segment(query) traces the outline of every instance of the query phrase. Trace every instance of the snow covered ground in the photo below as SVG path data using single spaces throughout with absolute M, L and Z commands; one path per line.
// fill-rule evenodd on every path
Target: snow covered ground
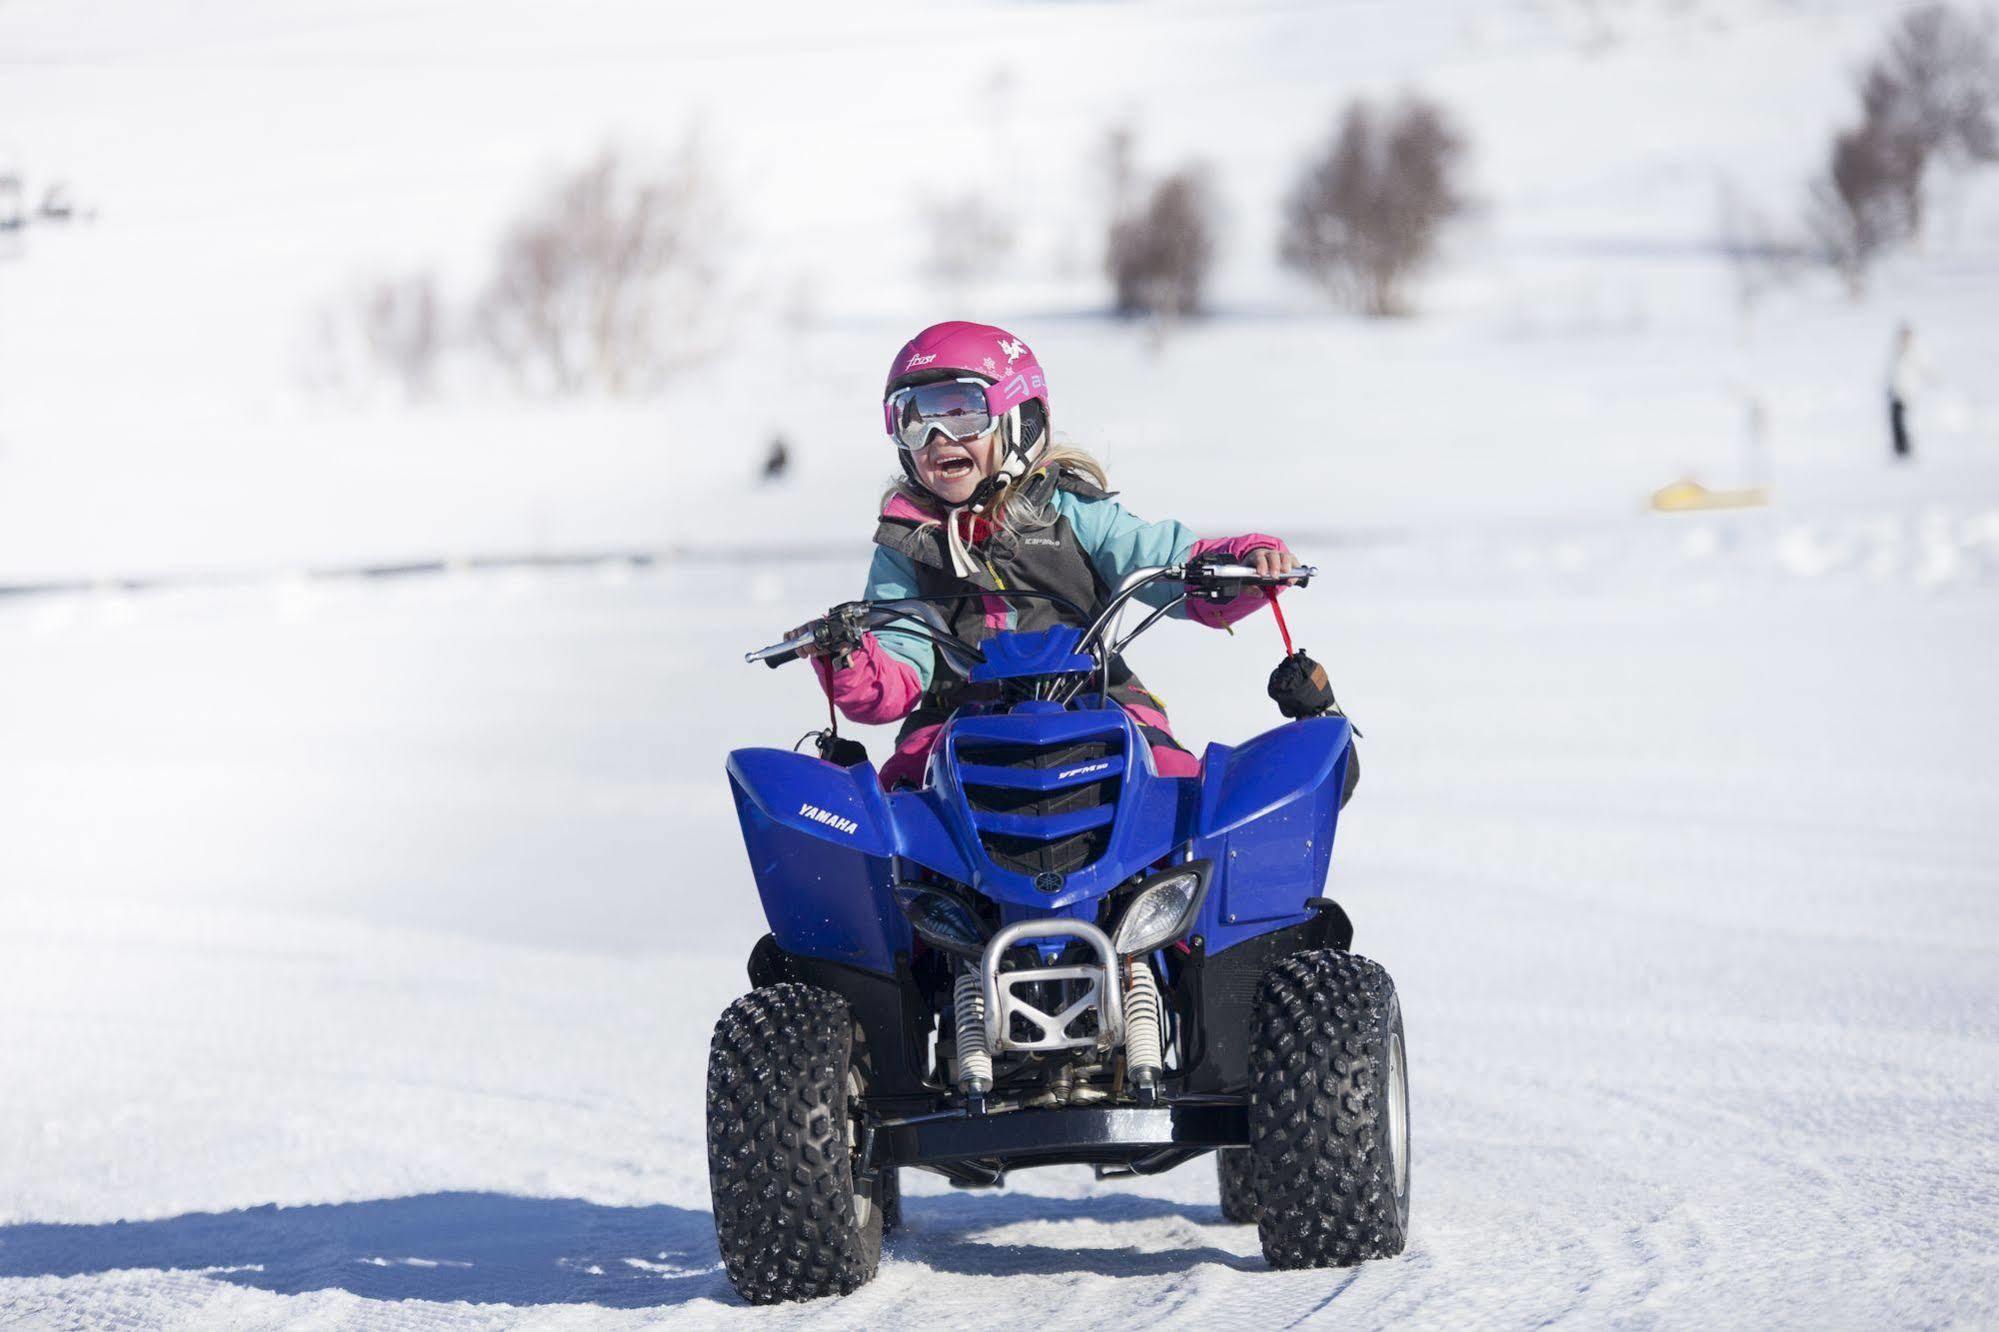
M 34 228 L 0 270 L 0 585 L 105 580 L 89 591 L 0 597 L 0 1324 L 182 1326 L 943 1325 L 1001 1316 L 1048 1325 L 1990 1326 L 1999 1315 L 1999 716 L 1999 395 L 1989 369 L 1999 233 L 1990 186 L 1953 190 L 1927 251 L 1896 261 L 1857 305 L 1819 278 L 1770 295 L 1744 323 L 1711 234 L 1718 177 L 1783 210 L 1851 102 L 1845 79 L 1892 4 L 959 5 L 920 29 L 888 6 L 771 8 L 600 5 L 562 19 L 482 1 L 119 4 L 0 3 L 0 167 L 71 178 L 95 223 Z M 968 309 L 1018 324 L 1052 371 L 1059 426 L 1103 454 L 1138 511 L 1287 534 L 1328 573 L 1291 614 L 1366 734 L 1366 776 L 1342 830 L 1330 888 L 1402 988 L 1411 1041 L 1415 1208 L 1409 1252 L 1353 1272 L 1270 1273 L 1250 1232 L 1222 1225 L 1206 1163 L 1137 1184 L 1098 1185 L 1080 1169 L 1021 1173 L 998 1195 L 908 1177 L 910 1226 L 862 1293 L 805 1309 L 746 1310 L 719 1271 L 708 1212 L 700 1091 L 708 1032 L 762 927 L 721 773 L 730 747 L 789 743 L 824 717 L 804 675 L 743 667 L 739 654 L 854 590 L 885 455 L 872 405 L 883 358 L 917 324 Z M 606 134 L 667 143 L 700 117 L 741 226 L 740 321 L 703 369 L 641 406 L 528 407 L 463 391 L 418 412 L 320 401 L 299 392 L 293 342 L 313 304 L 361 272 L 422 262 L 472 283 L 499 220 L 542 165 L 589 153 Z M 1342 96 L 1411 85 L 1442 95 L 1474 129 L 1484 210 L 1412 321 L 1380 327 L 1320 312 L 1271 265 L 1269 212 Z M 1215 319 L 1165 338 L 1094 317 L 1090 137 L 1123 115 L 1159 163 L 1207 155 L 1232 206 Z M 965 105 L 1020 155 L 1020 190 L 1044 201 L 1001 271 L 948 307 L 917 281 L 910 202 L 866 164 L 962 144 Z M 1275 630 L 1253 622 L 1232 637 L 1171 625 L 1140 645 L 1138 663 L 1195 745 L 1263 730 Z M 1771 509 L 1718 516 L 1642 515 L 1643 496 L 1683 473 L 1736 484 L 1750 399 L 1765 407 Z M 1937 369 L 1918 416 L 1919 465 L 1887 468 L 1879 373 L 1895 321 L 1914 320 Z M 632 548 L 662 561 L 350 579 L 308 573 L 375 561 Z M 894 72 L 969 48 L 982 53 L 951 104 L 915 99 Z M 782 426 L 800 462 L 789 486 L 752 485 L 753 453 Z M 121 591 L 117 579 L 221 572 L 221 583 Z
M 1994 1006 L 1999 714 L 1981 695 L 1992 662 L 1992 594 L 1759 574 L 1724 552 L 1631 598 L 1579 566 L 1472 556 L 1422 566 L 1388 550 L 1349 554 L 1293 614 L 1367 733 L 1367 772 L 1337 852 L 1333 888 L 1403 989 L 1414 1056 L 1416 1219 L 1407 1256 L 1353 1273 L 1271 1274 L 1248 1231 L 1224 1226 L 1203 1164 L 1135 1186 L 1096 1186 L 1081 1169 L 1022 1174 L 997 1197 L 913 1184 L 909 1226 L 872 1287 L 831 1309 L 739 1310 L 718 1267 L 706 1209 L 700 1086 L 707 1031 L 761 926 L 719 777 L 730 744 L 787 742 L 816 715 L 806 680 L 742 666 L 735 655 L 800 606 L 838 596 L 847 570 L 786 570 L 761 604 L 712 569 L 623 577 L 474 575 L 293 592 L 204 591 L 0 610 L 9 759 L 0 796 L 0 1087 L 0 1307 L 32 1324 L 353 1322 L 459 1326 L 664 1320 L 931 1324 L 1014 1307 L 1058 1327 L 1187 1318 L 1447 1324 L 1983 1325 L 1999 1315 L 1999 1007 Z M 1272 721 L 1259 687 L 1276 635 L 1255 624 L 1233 638 L 1175 626 L 1141 660 L 1193 739 L 1242 736 Z

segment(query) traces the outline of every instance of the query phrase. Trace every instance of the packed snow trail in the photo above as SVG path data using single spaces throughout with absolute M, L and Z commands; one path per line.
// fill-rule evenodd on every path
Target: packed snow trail
M 1012 160 L 1021 243 L 964 301 L 1011 321 L 1049 358 L 1060 429 L 1104 455 L 1140 513 L 1290 535 L 1331 574 L 1290 615 L 1365 732 L 1366 775 L 1341 832 L 1331 889 L 1402 988 L 1411 1052 L 1415 1211 L 1406 1255 L 1351 1272 L 1269 1273 L 1249 1232 L 1221 1225 L 1207 1165 L 1101 1188 L 1083 1171 L 1024 1172 L 996 1196 L 909 1175 L 908 1227 L 867 1289 L 811 1308 L 743 1309 L 715 1265 L 702 1137 L 704 1046 L 761 925 L 721 771 L 729 747 L 789 743 L 824 716 L 806 674 L 746 669 L 739 654 L 856 589 L 869 508 L 892 465 L 871 416 L 882 354 L 937 311 L 920 202 L 853 163 L 856 142 L 950 160 L 965 123 L 917 116 L 880 63 L 963 65 L 961 25 L 912 24 L 907 6 L 585 6 L 551 28 L 539 11 L 458 0 L 171 5 L 17 0 L 0 8 L 5 171 L 72 180 L 96 221 L 33 228 L 0 272 L 0 585 L 75 582 L 82 594 L 0 598 L 0 1324 L 78 1327 L 688 1325 L 1154 1324 L 1895 1326 L 1999 1323 L 1999 786 L 1992 674 L 1999 575 L 1999 466 L 1990 362 L 1993 194 L 1973 182 L 1938 211 L 1938 231 L 1855 303 L 1826 275 L 1748 303 L 1714 233 L 1718 181 L 1781 220 L 1855 106 L 1850 75 L 1903 5 L 1154 5 L 1136 51 L 1127 6 L 990 5 L 972 86 Z M 699 122 L 734 212 L 731 343 L 653 402 L 539 409 L 464 377 L 422 411 L 298 392 L 295 334 L 350 282 L 437 263 L 447 295 L 468 296 L 535 178 L 629 134 L 636 153 Z M 1433 94 L 1474 128 L 1480 213 L 1406 322 L 1339 318 L 1275 263 L 1270 212 L 1350 95 Z M 1104 319 L 1093 133 L 1138 126 L 1150 167 L 1205 157 L 1229 206 L 1211 318 L 1153 337 Z M 1164 630 L 1139 645 L 1140 667 L 1195 744 L 1264 730 L 1275 633 L 1253 623 L 1233 637 Z M 105 581 L 616 548 L 716 551 L 749 532 L 830 554 L 826 572 L 766 560 L 339 582 L 293 576 L 131 595 Z M 1931 343 L 1940 377 L 1919 411 L 1917 467 L 1886 471 L 1879 360 L 1904 317 Z M 1640 523 L 1642 496 L 1686 473 L 1723 487 L 1746 480 L 1745 420 L 1766 418 L 1776 509 Z M 795 484 L 753 488 L 749 462 L 777 426 L 796 433 Z
M 1982 584 L 1929 596 L 1847 575 L 1775 582 L 1724 564 L 1656 565 L 1647 545 L 1596 554 L 1621 590 L 1647 569 L 1651 599 L 1609 593 L 1589 568 L 1387 551 L 1356 556 L 1292 605 L 1292 621 L 1366 731 L 1366 775 L 1342 832 L 1330 887 L 1401 987 L 1411 1040 L 1415 1199 L 1409 1252 L 1350 1272 L 1268 1272 L 1251 1231 L 1222 1225 L 1206 1161 L 1146 1182 L 1097 1185 L 1084 1170 L 1021 1172 L 1003 1194 L 958 1193 L 911 1171 L 908 1223 L 872 1285 L 842 1302 L 747 1310 L 719 1272 L 707 1210 L 701 1093 L 707 1034 L 761 925 L 720 772 L 729 745 L 789 742 L 815 718 L 809 679 L 741 666 L 739 652 L 846 591 L 845 571 L 791 571 L 747 605 L 728 580 L 685 569 L 630 578 L 469 576 L 296 595 L 243 590 L 0 607 L 6 749 L 0 820 L 0 1313 L 31 1325 L 261 1325 L 320 1317 L 368 1325 L 735 1324 L 938 1325 L 1009 1311 L 1051 1328 L 1184 1320 L 1422 1325 L 1926 1325 L 1999 1319 L 1999 1076 L 1994 709 L 1983 693 L 1994 607 Z M 1241 738 L 1276 720 L 1259 687 L 1279 648 L 1260 622 L 1229 637 L 1181 627 L 1148 641 L 1141 664 L 1195 740 Z

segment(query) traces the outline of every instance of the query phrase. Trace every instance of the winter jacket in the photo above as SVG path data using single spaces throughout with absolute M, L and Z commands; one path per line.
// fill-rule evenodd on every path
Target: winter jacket
M 975 644 L 998 630 L 1036 630 L 1077 617 L 1045 601 L 1007 599 L 1005 592 L 1036 591 L 1063 596 L 1093 617 L 1132 572 L 1217 553 L 1241 559 L 1257 548 L 1285 549 L 1281 540 L 1262 534 L 1202 541 L 1176 521 L 1144 522 L 1082 478 L 1058 469 L 1036 472 L 1028 479 L 1054 519 L 1047 527 L 1011 533 L 978 523 L 969 545 L 982 568 L 969 580 L 953 575 L 941 525 L 899 492 L 885 504 L 875 538 L 877 546 L 863 595 L 869 600 L 984 592 L 942 611 L 950 631 Z M 841 662 L 814 661 L 830 695 L 843 714 L 864 725 L 907 719 L 898 741 L 898 759 L 975 692 L 956 663 L 916 634 L 887 629 L 870 634 Z M 1172 742 L 1163 711 L 1120 660 L 1112 664 L 1112 695 L 1132 713 L 1155 745 Z M 1224 604 L 1184 603 L 1170 614 L 1222 627 L 1264 605 L 1261 593 L 1248 593 Z M 1139 593 L 1136 600 L 1158 607 L 1180 594 L 1177 585 L 1163 583 Z

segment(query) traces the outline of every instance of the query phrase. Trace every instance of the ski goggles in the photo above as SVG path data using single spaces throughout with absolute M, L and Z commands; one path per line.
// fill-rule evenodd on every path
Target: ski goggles
M 985 380 L 966 377 L 908 386 L 893 391 L 884 402 L 886 430 L 900 448 L 914 453 L 924 448 L 934 431 L 943 433 L 947 439 L 960 443 L 980 437 L 992 428 L 996 417 Z

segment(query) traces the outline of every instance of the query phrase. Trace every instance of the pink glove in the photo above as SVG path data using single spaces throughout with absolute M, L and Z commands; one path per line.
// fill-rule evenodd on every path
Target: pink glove
M 1223 628 L 1253 613 L 1264 605 L 1267 599 L 1262 589 L 1250 589 L 1226 602 L 1188 601 L 1187 606 L 1189 618 L 1208 627 Z M 1190 552 L 1189 559 L 1218 555 L 1248 563 L 1250 553 L 1260 548 L 1289 551 L 1281 539 L 1258 533 L 1251 533 L 1242 536 L 1197 541 Z
M 860 644 L 838 666 L 824 657 L 813 657 L 812 663 L 827 693 L 841 713 L 858 724 L 881 724 L 898 720 L 910 714 L 922 695 L 922 684 L 914 668 L 885 651 L 872 633 L 863 634 Z

